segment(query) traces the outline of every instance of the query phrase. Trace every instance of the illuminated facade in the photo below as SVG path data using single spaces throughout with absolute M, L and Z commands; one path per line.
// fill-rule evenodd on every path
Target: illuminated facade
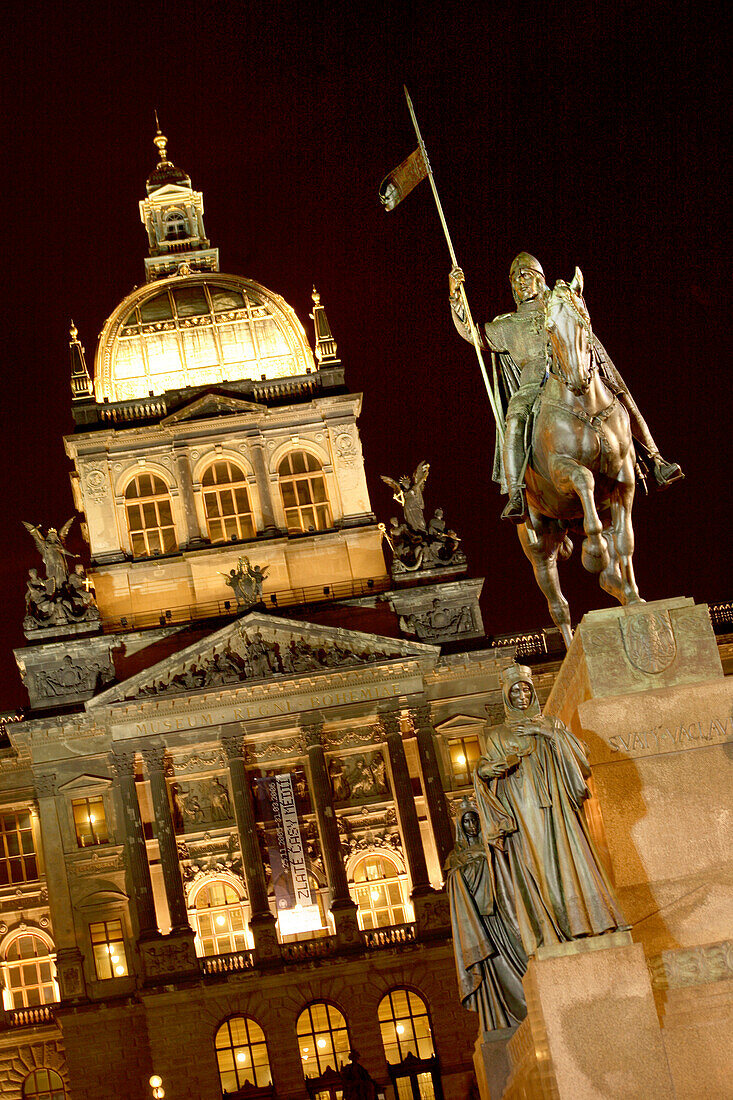
M 491 724 L 503 719 L 499 674 L 513 660 L 516 644 L 487 646 L 478 608 L 481 581 L 463 578 L 465 566 L 397 584 L 387 567 L 366 481 L 357 423 L 362 396 L 350 393 L 320 295 L 313 291 L 314 347 L 289 304 L 252 280 L 224 274 L 203 226 L 203 197 L 168 158 L 166 138 L 155 135 L 160 158 L 139 208 L 148 236 L 147 283 L 126 297 L 103 327 L 91 376 L 76 329 L 70 341 L 74 431 L 66 440 L 73 494 L 89 547 L 91 581 L 101 617 L 46 626 L 32 622 L 16 657 L 31 706 L 0 748 L 0 958 L 5 1026 L 0 1031 L 0 1094 L 9 1100 L 142 1100 L 161 1087 L 169 1099 L 340 1097 L 351 1050 L 390 1100 L 463 1100 L 473 1094 L 476 1018 L 459 1004 L 442 867 L 453 845 L 453 822 Z M 539 1064 L 524 1024 L 509 1044 L 513 1070 L 507 1097 L 539 1096 Z M 542 635 L 520 641 L 544 703 L 561 668 Z M 621 898 L 640 929 L 647 896 L 629 877 Z M 658 934 L 647 953 L 660 960 L 668 942 Z M 604 827 L 598 810 L 590 823 L 604 848 Z M 659 984 L 658 1011 L 675 997 Z

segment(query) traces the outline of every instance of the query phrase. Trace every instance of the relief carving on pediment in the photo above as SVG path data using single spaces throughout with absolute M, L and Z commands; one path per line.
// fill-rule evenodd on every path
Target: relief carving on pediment
M 302 638 L 292 638 L 288 643 L 283 635 L 282 640 L 266 639 L 259 630 L 249 633 L 244 629 L 240 634 L 229 637 L 226 642 L 214 647 L 210 653 L 198 655 L 187 662 L 183 668 L 172 669 L 166 675 L 135 686 L 125 698 L 131 699 L 168 693 L 181 693 L 208 688 L 225 686 L 246 681 L 288 676 L 348 666 L 370 664 L 400 656 L 400 654 L 365 650 L 357 652 L 329 640 L 312 643 Z

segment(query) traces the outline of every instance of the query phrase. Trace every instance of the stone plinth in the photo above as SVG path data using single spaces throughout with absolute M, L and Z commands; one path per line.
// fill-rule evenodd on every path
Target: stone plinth
M 521 1048 L 513 1041 L 509 1045 L 512 1073 L 504 1097 L 508 1100 L 613 1100 L 672 1100 L 675 1096 L 642 947 L 631 943 L 629 933 L 608 934 L 538 950 L 538 956 L 530 960 L 524 982 L 529 1015 L 522 1025 L 523 1041 Z
M 480 1031 L 475 1043 L 473 1059 L 475 1074 L 481 1100 L 497 1100 L 502 1097 L 509 1073 L 510 1064 L 507 1052 L 507 1043 L 515 1032 L 514 1028 Z
M 560 718 L 588 745 L 594 794 L 585 811 L 608 865 L 635 942 L 644 950 L 654 979 L 655 1004 L 677 1096 L 689 1098 L 715 1096 L 718 1081 L 733 1079 L 733 1053 L 728 1045 L 705 1038 L 726 1033 L 733 1017 L 733 957 L 729 949 L 733 900 L 733 679 L 724 676 L 707 608 L 681 598 L 590 613 L 581 621 L 544 711 Z M 692 1084 L 696 1062 L 705 1065 L 705 1087 Z M 549 1054 L 554 1060 L 559 1039 L 548 1024 Z M 597 1095 L 581 1088 L 577 1095 Z M 644 1096 L 644 1091 L 617 1094 Z M 540 959 L 529 968 L 534 975 Z M 651 1090 L 646 1095 L 667 1095 Z

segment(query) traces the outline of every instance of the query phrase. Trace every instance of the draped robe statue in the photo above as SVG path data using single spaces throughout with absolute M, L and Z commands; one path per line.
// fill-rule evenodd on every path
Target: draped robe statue
M 502 853 L 497 848 L 488 855 L 480 834 L 479 814 L 465 802 L 456 824 L 456 844 L 446 863 L 455 958 L 460 996 L 465 1008 L 478 1012 L 482 1031 L 512 1027 L 525 1017 L 527 1010 L 521 981 L 527 965 L 511 903 L 511 874 Z
M 491 859 L 491 845 L 501 844 L 510 870 L 513 906 L 525 953 L 531 957 L 539 946 L 595 935 L 627 927 L 613 890 L 593 844 L 581 807 L 590 794 L 586 783 L 590 770 L 585 746 L 560 721 L 541 715 L 529 668 L 513 665 L 503 675 L 506 723 L 488 731 L 486 751 L 474 773 L 476 799 L 484 838 Z

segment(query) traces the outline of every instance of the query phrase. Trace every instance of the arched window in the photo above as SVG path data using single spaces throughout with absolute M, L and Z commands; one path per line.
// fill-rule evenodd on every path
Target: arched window
M 209 536 L 212 542 L 217 542 L 248 539 L 254 538 L 256 532 L 244 473 L 239 467 L 227 460 L 219 460 L 208 467 L 202 478 L 203 498 Z
M 427 1005 L 418 994 L 406 988 L 398 988 L 387 993 L 378 1006 L 378 1016 L 385 1055 L 397 1100 L 442 1100 L 443 1095 L 437 1058 L 435 1054 L 431 1025 Z
M 293 533 L 324 530 L 332 526 L 332 518 L 327 496 L 325 478 L 320 464 L 317 459 L 307 452 L 296 451 L 288 453 L 279 464 L 278 471 L 280 487 L 288 530 Z
M 30 933 L 23 933 L 12 940 L 6 949 L 4 963 L 6 1008 L 19 1009 L 53 1003 L 59 1001 L 59 993 L 55 975 L 56 971 L 52 950 L 40 936 Z
M 342 1013 L 334 1006 L 325 1002 L 317 1002 L 308 1006 L 301 1012 L 297 1022 L 297 1033 L 304 1076 L 321 1076 L 329 1067 L 337 1071 L 340 1062 L 347 1060 L 350 1042 L 346 1020 Z
M 216 1032 L 215 1045 L 222 1092 L 226 1094 L 235 1092 L 248 1084 L 260 1088 L 273 1084 L 266 1041 L 263 1030 L 251 1017 L 235 1016 L 226 1020 Z
M 61 1076 L 55 1070 L 47 1068 L 38 1068 L 31 1072 L 23 1083 L 22 1092 L 23 1100 L 65 1100 L 67 1094 Z
M 142 473 L 135 476 L 125 490 L 125 506 L 132 550 L 134 557 L 141 557 L 174 551 L 177 547 L 169 492 L 164 482 L 158 477 L 149 473 Z
M 164 236 L 165 240 L 173 240 L 186 239 L 190 236 L 187 219 L 181 211 L 175 210 L 170 210 L 164 216 Z
M 421 1059 L 431 1058 L 434 1053 L 431 1024 L 426 1004 L 418 994 L 405 988 L 398 988 L 389 992 L 379 1004 L 378 1015 L 386 1060 L 392 1064 L 402 1062 L 409 1053 Z
M 354 885 L 353 895 L 358 907 L 359 924 L 362 929 L 369 929 L 404 924 L 408 919 L 404 894 L 404 888 L 395 864 L 383 856 L 374 854 L 363 857 L 355 866 L 353 872 Z
M 216 879 L 206 884 L 196 893 L 194 904 L 197 939 L 197 948 L 200 955 L 212 956 L 246 950 L 252 946 L 242 901 L 234 887 L 225 881 Z

